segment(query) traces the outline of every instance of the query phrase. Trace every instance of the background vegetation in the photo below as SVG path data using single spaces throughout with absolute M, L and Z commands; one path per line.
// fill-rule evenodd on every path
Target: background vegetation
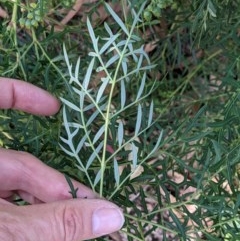
M 216 0 L 195 0 L 107 1 L 76 1 L 72 0 L 50 1 L 42 0 L 36 1 L 0 0 L 0 76 L 22 79 L 45 89 L 62 99 L 64 107 L 57 116 L 46 118 L 37 117 L 14 111 L 0 111 L 0 143 L 2 147 L 30 152 L 51 166 L 84 183 L 105 197 L 115 202 L 124 209 L 126 221 L 123 231 L 98 240 L 240 240 L 239 206 L 240 202 L 239 188 L 240 132 L 239 104 L 240 98 L 239 89 L 240 1 Z

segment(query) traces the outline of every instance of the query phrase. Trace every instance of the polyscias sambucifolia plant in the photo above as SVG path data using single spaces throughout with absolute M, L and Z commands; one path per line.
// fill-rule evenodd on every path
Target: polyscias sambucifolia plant
M 140 15 L 144 8 L 144 4 L 138 13 L 131 9 L 133 21 L 129 29 L 107 3 L 105 3 L 107 10 L 118 25 L 118 30 L 114 32 L 109 25 L 105 22 L 105 33 L 102 33 L 101 37 L 96 37 L 92 26 L 88 18 L 87 25 L 93 46 L 93 50 L 89 52 L 90 60 L 89 65 L 83 78 L 79 79 L 80 63 L 80 58 L 77 63 L 74 71 L 64 46 L 64 55 L 68 68 L 70 89 L 72 98 L 68 99 L 62 97 L 61 99 L 64 104 L 63 111 L 63 123 L 65 130 L 65 135 L 61 136 L 61 146 L 64 152 L 75 159 L 78 167 L 84 174 L 93 191 L 99 192 L 101 197 L 105 195 L 106 176 L 113 176 L 114 190 L 107 195 L 110 200 L 121 188 L 127 180 L 141 172 L 142 164 L 154 154 L 160 144 L 162 137 L 162 131 L 156 142 L 149 141 L 148 153 L 144 153 L 144 149 L 140 140 L 144 136 L 149 135 L 153 130 L 154 123 L 153 119 L 154 113 L 154 102 L 146 103 L 145 100 L 155 89 L 155 84 L 153 83 L 151 89 L 145 89 L 148 72 L 153 68 L 141 42 L 141 38 L 136 35 L 137 24 L 141 23 Z M 138 89 L 131 96 L 127 96 L 126 88 L 130 83 L 136 81 L 140 83 Z M 93 78 L 99 78 L 98 88 L 94 88 L 91 83 Z M 133 129 L 132 133 L 128 133 L 131 128 Z M 119 91 L 116 95 L 116 89 Z M 125 167 L 128 171 L 124 171 Z

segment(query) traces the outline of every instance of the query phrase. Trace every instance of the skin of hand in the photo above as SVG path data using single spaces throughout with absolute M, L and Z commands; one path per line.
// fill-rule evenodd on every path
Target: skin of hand
M 100 199 L 87 187 L 76 181 L 72 180 L 75 189 L 78 188 L 77 199 L 71 199 L 70 189 L 64 175 L 44 164 L 35 157 L 28 153 L 0 148 L 0 240 L 5 241 L 76 241 L 90 239 L 114 232 L 120 229 L 124 222 L 124 218 L 121 209 L 114 204 L 105 200 Z M 12 79 L 0 78 L 0 108 L 5 109 L 11 108 L 25 111 L 33 114 L 46 116 L 55 114 L 60 109 L 60 104 L 58 100 L 47 92 L 26 82 Z M 33 205 L 21 206 L 16 206 L 11 202 L 12 196 L 16 193 Z

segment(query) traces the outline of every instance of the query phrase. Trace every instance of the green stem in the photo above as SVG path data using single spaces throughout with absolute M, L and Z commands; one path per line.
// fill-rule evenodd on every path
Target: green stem
M 114 76 L 111 81 L 111 85 L 112 84 L 109 96 L 107 108 L 106 113 L 105 123 L 104 138 L 104 142 L 102 158 L 101 165 L 101 170 L 100 189 L 100 197 L 104 196 L 103 195 L 104 174 L 105 173 L 106 165 L 106 157 L 107 143 L 109 130 L 109 126 L 111 121 L 111 107 L 114 90 L 116 85 L 117 81 L 118 74 L 120 70 L 121 64 L 124 58 L 126 50 L 134 30 L 136 23 L 134 23 L 130 31 L 125 45 L 121 53 L 120 52 L 121 55 L 118 62 Z
M 18 43 L 17 38 L 17 14 L 18 4 L 18 0 L 12 0 L 13 4 L 13 9 L 11 21 L 10 24 L 12 30 L 13 28 L 14 34 L 14 43 L 17 48 Z
M 66 83 L 68 83 L 65 76 L 64 76 L 62 72 L 56 65 L 53 61 L 48 55 L 44 49 L 38 41 L 37 39 L 36 42 L 36 43 L 41 51 L 42 51 L 43 54 L 49 62 L 57 72 L 65 82 Z M 69 90 L 70 91 L 71 91 L 70 87 Z M 69 85 L 66 86 L 69 87 Z
M 140 241 L 144 240 L 143 239 L 129 232 L 124 230 L 123 228 L 122 230 L 120 231 L 124 233 L 128 235 L 126 236 L 129 237 L 133 238 L 133 240 Z
M 82 169 L 83 169 L 86 176 L 89 182 L 89 183 L 91 186 L 92 191 L 95 192 L 95 188 L 90 176 L 89 175 L 89 174 L 82 162 L 79 157 L 77 153 L 75 151 L 74 153 L 74 157 L 78 162 Z
M 128 214 L 124 214 L 124 216 L 128 218 L 137 222 L 141 222 L 147 224 L 160 228 L 164 230 L 172 233 L 176 235 L 177 234 L 178 234 L 177 232 L 172 229 L 166 227 L 155 222 L 149 221 L 148 220 L 133 216 Z
M 122 51 L 120 51 L 115 45 L 117 51 L 119 50 L 118 55 L 119 53 L 120 57 L 113 78 L 109 78 L 111 79 L 110 83 L 112 84 L 109 96 L 108 103 L 106 111 L 104 139 L 103 154 L 102 153 L 101 168 L 100 188 L 100 197 L 104 196 L 103 195 L 103 191 L 104 177 L 106 166 L 106 157 L 107 143 L 109 130 L 109 126 L 111 123 L 112 116 L 111 115 L 111 107 L 114 90 L 116 85 L 118 81 L 118 75 L 125 55 L 130 41 L 133 35 L 133 33 L 138 22 L 140 13 L 141 13 L 141 9 L 134 20 L 130 30 L 128 34 L 127 33 L 127 38 L 126 42 Z M 144 6 L 143 4 L 142 9 Z
M 38 41 L 34 30 L 32 27 L 31 33 L 32 31 L 32 36 L 35 50 L 37 58 L 38 61 L 40 59 L 37 44 L 38 46 Z
M 20 67 L 24 76 L 24 79 L 27 79 L 26 72 L 25 74 L 24 68 L 21 62 L 21 57 L 20 53 L 18 49 L 17 29 L 17 22 L 18 14 L 17 16 L 18 4 L 18 0 L 12 0 L 13 6 L 12 16 L 11 21 L 9 26 L 10 28 L 10 30 L 13 34 L 13 38 L 14 46 L 16 50 L 16 68 L 18 63 Z

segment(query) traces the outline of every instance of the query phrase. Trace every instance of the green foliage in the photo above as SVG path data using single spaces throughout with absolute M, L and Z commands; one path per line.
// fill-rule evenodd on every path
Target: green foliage
M 121 234 L 128 240 L 240 240 L 239 211 L 240 198 L 239 193 L 240 128 L 239 117 L 240 98 L 239 71 L 239 21 L 240 1 L 205 0 L 143 1 L 128 1 L 129 9 L 124 1 L 110 1 L 109 4 L 100 1 L 86 5 L 85 18 L 76 17 L 60 31 L 54 31 L 55 24 L 62 19 L 62 8 L 69 10 L 73 1 L 36 1 L 36 5 L 28 1 L 2 1 L 1 5 L 8 13 L 10 17 L 0 21 L 0 75 L 22 79 L 42 87 L 59 96 L 63 103 L 62 111 L 56 117 L 44 118 L 31 116 L 15 111 L 2 111 L 0 115 L 1 128 L 0 137 L 1 146 L 31 152 L 49 165 L 86 184 L 106 198 L 117 203 L 124 209 L 126 222 Z M 41 20 L 27 28 L 24 21 L 35 19 L 40 11 Z M 65 176 L 73 195 L 77 192 Z M 102 20 L 102 6 L 108 17 Z M 107 236 L 98 240 L 108 240 Z
M 153 17 L 159 18 L 160 17 L 161 17 L 162 10 L 168 8 L 166 7 L 176 8 L 176 1 L 172 0 L 152 0 L 149 4 L 144 11 L 144 16 L 145 20 L 150 21 L 151 21 Z

